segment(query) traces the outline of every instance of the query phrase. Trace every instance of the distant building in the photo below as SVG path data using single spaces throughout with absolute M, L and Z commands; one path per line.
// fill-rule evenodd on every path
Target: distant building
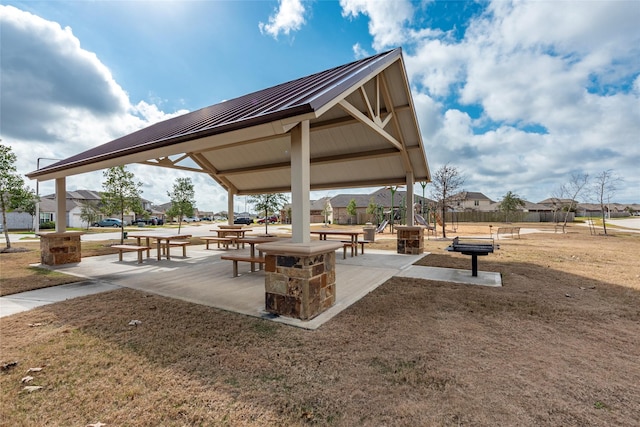
M 491 205 L 496 203 L 482 193 L 476 192 L 463 191 L 454 195 L 449 198 L 449 207 L 457 211 L 479 211 L 486 210 Z
M 77 228 L 87 227 L 87 222 L 81 219 L 82 207 L 88 204 L 93 204 L 99 209 L 101 205 L 101 198 L 102 192 L 87 190 L 66 191 L 66 221 L 68 227 Z M 50 194 L 41 197 L 39 207 L 40 219 L 40 223 L 51 221 L 56 222 L 55 214 L 56 208 L 55 194 Z M 131 224 L 136 220 L 134 212 L 127 212 L 124 216 L 124 220 L 126 224 Z M 152 203 L 145 199 L 141 199 L 143 209 L 152 214 L 151 208 Z M 107 215 L 99 214 L 98 220 L 108 217 Z

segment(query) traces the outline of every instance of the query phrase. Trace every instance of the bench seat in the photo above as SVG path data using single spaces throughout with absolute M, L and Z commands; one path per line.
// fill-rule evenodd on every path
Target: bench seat
M 513 238 L 516 234 L 519 239 L 520 237 L 520 227 L 499 227 L 496 234 L 497 238 L 499 239 L 500 234 L 510 234 L 512 238 Z
M 358 252 L 357 245 L 361 245 L 360 246 L 360 253 L 364 255 L 364 250 L 365 244 L 372 243 L 372 241 L 366 240 L 358 240 L 357 244 L 356 246 L 356 243 L 349 240 L 342 240 L 343 246 L 343 259 L 346 259 L 346 252 L 348 248 L 351 248 L 351 255 L 353 258 L 354 254 L 354 249 L 355 251 L 355 256 L 357 256 Z
M 191 243 L 188 241 L 171 241 L 170 239 L 169 243 L 169 247 L 182 247 L 183 251 L 183 257 L 186 257 L 186 246 L 190 245 Z M 167 248 L 167 252 L 169 249 L 170 248 Z
M 123 261 L 123 252 L 129 252 L 138 251 L 138 264 L 141 264 L 143 260 L 142 253 L 151 249 L 147 246 L 127 245 L 123 244 L 124 245 L 112 245 L 111 248 L 118 250 L 119 258 L 119 262 Z
M 248 262 L 252 264 L 252 272 L 253 270 L 253 265 L 256 263 L 261 264 L 259 265 L 265 264 L 266 261 L 264 257 L 258 257 L 227 255 L 221 257 L 222 260 L 229 260 L 233 261 L 233 277 L 238 277 L 238 262 Z
M 216 242 L 219 249 L 221 248 L 221 243 L 225 248 L 227 251 L 229 248 L 229 244 L 233 244 L 235 242 L 235 238 L 227 237 L 211 237 L 207 236 L 205 237 L 200 237 L 200 239 L 204 240 L 206 243 L 206 249 L 208 250 L 210 247 L 210 242 Z
M 348 248 L 350 248 L 352 258 L 354 255 L 354 249 L 355 251 L 355 256 L 357 256 L 357 246 L 354 242 L 348 241 L 341 241 L 342 245 L 343 243 L 343 259 L 346 259 L 346 253 Z

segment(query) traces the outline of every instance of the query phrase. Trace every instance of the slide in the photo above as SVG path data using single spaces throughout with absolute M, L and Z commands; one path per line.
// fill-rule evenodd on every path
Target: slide
M 429 230 L 434 230 L 434 227 L 429 224 L 422 216 L 418 214 L 414 214 L 414 218 L 416 223 L 425 227 Z
M 386 218 L 378 227 L 376 230 L 376 233 L 382 233 L 386 227 L 389 221 Z
M 426 221 L 422 216 L 418 214 L 414 214 L 414 218 L 417 223 L 423 226 L 424 226 L 428 227 L 429 225 Z

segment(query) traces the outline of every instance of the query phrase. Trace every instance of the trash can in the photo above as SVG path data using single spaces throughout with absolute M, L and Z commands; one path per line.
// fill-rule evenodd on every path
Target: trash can
M 372 225 L 374 224 L 369 223 L 365 223 L 367 224 L 363 227 L 364 235 L 364 240 L 371 241 L 371 242 L 375 241 L 375 235 L 376 227 Z

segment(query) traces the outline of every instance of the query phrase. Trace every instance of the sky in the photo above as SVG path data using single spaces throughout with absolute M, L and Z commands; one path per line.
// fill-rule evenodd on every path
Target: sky
M 640 1 L 407 1 L 403 0 L 157 1 L 10 1 L 0 0 L 0 139 L 16 153 L 18 173 L 24 174 L 150 125 L 169 118 L 401 46 L 428 162 L 432 173 L 445 165 L 454 166 L 465 179 L 461 190 L 480 192 L 497 202 L 509 191 L 532 203 L 558 195 L 574 174 L 589 174 L 590 178 L 609 170 L 619 179 L 611 201 L 640 204 Z M 142 185 L 142 197 L 156 204 L 166 203 L 177 177 L 190 177 L 195 186 L 197 207 L 204 211 L 227 211 L 227 192 L 206 175 L 139 165 L 128 165 Z M 97 172 L 67 177 L 67 189 L 102 190 L 103 174 Z M 312 192 L 312 199 L 343 193 L 372 193 L 376 188 Z M 54 193 L 53 180 L 37 184 L 40 195 Z M 25 182 L 35 190 L 37 183 L 25 177 Z M 235 203 L 242 208 L 246 200 L 242 196 Z M 415 192 L 422 196 L 422 187 L 416 183 Z M 591 201 L 585 194 L 579 201 Z

